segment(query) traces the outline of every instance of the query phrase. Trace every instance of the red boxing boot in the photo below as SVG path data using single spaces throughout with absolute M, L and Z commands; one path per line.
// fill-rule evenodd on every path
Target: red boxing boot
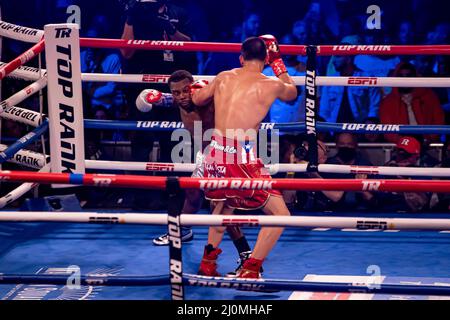
M 217 264 L 216 262 L 218 257 L 222 252 L 222 250 L 218 248 L 214 248 L 211 244 L 207 244 L 209 245 L 205 246 L 204 253 L 199 269 L 198 273 L 199 275 L 210 276 L 220 276 L 220 275 L 217 271 Z
M 250 256 L 250 258 L 246 260 L 243 264 L 242 268 L 239 271 L 237 275 L 238 278 L 259 279 L 261 277 L 260 272 L 262 266 L 263 260 L 252 258 Z

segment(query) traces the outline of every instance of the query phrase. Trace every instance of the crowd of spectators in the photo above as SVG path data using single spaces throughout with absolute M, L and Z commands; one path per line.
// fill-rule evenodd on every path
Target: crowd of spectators
M 156 3 L 141 3 L 130 6 L 133 1 L 105 0 L 94 1 L 78 0 L 26 0 L 28 11 L 10 1 L 0 1 L 2 20 L 29 27 L 42 29 L 45 23 L 66 22 L 70 14 L 66 9 L 71 5 L 77 5 L 81 8 L 80 33 L 86 37 L 191 41 L 241 42 L 248 37 L 267 33 L 274 34 L 282 44 L 397 44 L 401 45 L 422 44 L 450 44 L 450 20 L 442 2 L 433 0 L 377 1 L 381 11 L 381 29 L 367 30 L 366 22 L 369 16 L 366 10 L 373 1 L 329 0 L 293 1 L 267 0 L 255 1 L 247 0 L 210 1 L 206 0 L 173 0 Z M 322 121 L 344 123 L 434 125 L 450 124 L 450 88 L 393 88 L 328 86 L 319 88 L 319 115 Z M 239 67 L 238 54 L 197 52 L 110 50 L 83 48 L 81 54 L 82 72 L 110 73 L 169 74 L 178 69 L 185 69 L 194 74 L 213 75 L 230 68 Z M 318 57 L 318 75 L 341 76 L 450 77 L 450 56 L 419 56 L 358 55 Z M 169 90 L 163 85 L 124 84 L 110 82 L 106 83 L 83 83 L 83 97 L 85 118 L 120 120 L 160 120 L 179 121 L 179 114 L 173 109 L 156 107 L 149 113 L 140 113 L 134 105 L 136 97 L 142 89 L 150 87 L 163 91 Z M 91 132 L 87 136 L 90 140 L 88 158 L 99 154 L 100 140 L 131 141 L 131 161 L 147 161 L 155 141 L 159 141 L 161 161 L 170 161 L 171 142 L 168 133 L 130 132 Z M 369 161 L 356 150 L 359 142 L 391 142 L 398 146 L 405 137 L 393 134 L 339 135 L 328 134 L 321 137 L 324 142 L 336 142 L 337 154 L 326 159 L 326 163 L 371 165 Z M 354 207 L 354 202 L 363 207 L 373 207 L 389 200 L 367 193 L 320 194 L 312 197 L 330 211 Z M 299 85 L 297 100 L 287 103 L 276 100 L 265 120 L 276 123 L 305 121 L 304 88 Z M 417 211 L 442 207 L 442 202 L 449 199 L 438 195 L 404 195 L 397 196 L 428 203 L 418 208 L 405 201 L 404 210 Z M 440 135 L 415 136 L 422 149 L 418 152 L 423 156 L 430 142 L 444 142 L 441 166 L 449 166 L 448 142 Z M 27 49 L 28 44 L 4 39 L 1 61 L 9 61 Z M 283 56 L 290 75 L 300 76 L 305 74 L 306 60 L 304 56 Z M 3 121 L 2 137 L 18 138 L 28 130 L 15 122 Z M 23 84 L 17 80 L 5 79 L 2 86 L 2 96 L 7 97 L 22 88 Z M 24 102 L 22 106 L 34 110 L 39 110 L 39 99 L 33 98 Z M 295 148 L 305 143 L 301 137 L 284 137 Z M 299 199 L 311 199 L 311 194 L 302 194 Z M 262 73 L 272 75 L 271 69 L 267 68 Z M 398 199 L 389 199 L 398 204 Z M 36 66 L 37 61 L 29 63 Z

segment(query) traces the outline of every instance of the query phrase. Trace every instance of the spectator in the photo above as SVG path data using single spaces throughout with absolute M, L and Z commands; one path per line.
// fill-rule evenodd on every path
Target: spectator
M 280 43 L 284 44 L 297 45 L 309 45 L 309 39 L 307 25 L 304 20 L 299 20 L 294 22 L 291 33 L 286 34 L 281 40 Z M 306 56 L 296 56 L 297 63 L 295 63 L 297 71 L 305 73 L 306 69 Z
M 105 83 L 99 82 L 83 82 L 83 88 L 85 103 L 85 108 L 87 111 L 87 115 L 94 114 L 100 106 L 104 107 L 111 114 L 115 114 L 115 110 L 120 110 L 125 102 L 123 94 L 116 82 L 109 82 Z M 80 56 L 81 72 L 86 73 L 119 74 L 121 70 L 121 62 L 118 54 L 103 49 L 87 48 L 81 51 Z M 92 38 L 97 38 L 101 36 L 95 28 L 92 28 L 87 31 L 87 37 Z
M 333 207 L 333 204 L 342 198 L 343 192 L 339 191 L 321 191 L 319 192 L 312 191 L 308 192 L 297 192 L 296 199 L 297 197 L 298 208 L 303 211 L 326 211 Z M 325 164 L 328 156 L 328 149 L 322 141 L 318 140 L 318 164 Z M 296 150 L 295 155 L 296 153 L 295 161 L 304 162 L 306 154 L 309 148 L 308 142 L 305 141 L 301 147 Z M 322 175 L 317 172 L 304 173 L 302 178 L 310 178 L 323 179 Z M 301 151 L 303 147 L 304 151 Z
M 433 193 L 430 202 L 430 208 L 435 211 L 448 213 L 450 210 L 450 193 Z M 446 168 L 450 168 L 450 142 L 448 136 L 446 141 L 443 145 L 442 152 L 442 161 L 435 167 Z
M 434 30 L 428 33 L 427 38 L 427 44 L 447 44 L 449 40 L 450 32 L 450 24 L 445 22 L 446 23 L 440 23 L 436 25 Z
M 400 45 L 411 45 L 416 44 L 415 35 L 415 34 L 412 22 L 407 20 L 405 20 L 400 23 L 398 32 L 397 37 L 397 43 Z
M 393 210 L 399 212 L 416 212 L 428 210 L 430 195 L 424 192 L 384 192 L 379 194 L 379 199 L 381 207 L 386 210 Z M 413 137 L 401 137 L 396 145 L 394 153 L 390 161 L 386 162 L 386 166 L 407 167 L 413 167 L 420 166 L 421 143 Z M 396 176 L 395 179 L 414 179 L 414 177 L 410 177 Z M 388 176 L 384 179 L 393 179 L 394 176 Z
M 349 123 L 356 122 L 360 123 L 366 118 L 372 116 L 378 116 L 378 110 L 381 97 L 379 88 L 373 87 L 367 87 L 327 86 L 322 89 L 320 103 L 319 114 L 328 122 L 336 122 L 340 123 L 345 122 Z M 371 76 L 371 75 L 359 69 L 355 64 L 352 56 L 333 56 L 332 63 L 338 75 L 347 77 L 354 76 Z
M 433 88 L 438 96 L 441 103 L 442 108 L 445 114 L 445 123 L 450 125 L 450 88 Z M 436 64 L 434 68 L 438 77 L 450 77 L 450 56 L 438 56 L 436 60 Z
M 439 101 L 436 95 L 431 89 L 425 88 L 415 88 L 404 87 L 400 88 L 394 88 L 392 92 L 383 99 L 380 106 L 379 116 L 382 124 L 430 125 L 440 125 L 444 124 L 444 114 Z M 402 62 L 397 67 L 394 76 L 401 77 L 417 77 L 416 69 L 409 63 Z M 385 139 L 390 142 L 396 143 L 399 139 L 399 134 L 386 134 Z M 425 138 L 428 141 L 435 141 L 439 140 L 439 135 L 426 135 Z
M 382 134 L 372 133 L 366 133 L 361 136 L 361 137 L 359 141 L 361 142 L 374 143 L 379 143 L 384 142 L 383 136 Z M 366 124 L 376 124 L 374 125 L 380 124 L 380 122 L 379 118 L 375 117 L 369 117 L 365 119 L 363 123 Z
M 258 12 L 248 12 L 244 17 L 243 22 L 239 26 L 234 29 L 233 36 L 229 39 L 225 39 L 225 42 L 229 42 L 240 43 L 249 37 L 256 36 L 260 36 L 261 34 L 262 21 L 261 16 Z M 212 75 L 216 75 L 222 71 L 240 67 L 239 62 L 239 54 L 227 53 L 210 53 L 204 67 L 205 74 Z
M 323 210 L 339 211 L 362 210 L 372 208 L 376 205 L 376 198 L 374 194 L 370 192 L 354 192 L 334 191 L 332 192 L 322 192 L 318 199 L 315 200 L 325 206 Z M 356 136 L 349 133 L 339 133 L 336 138 L 336 143 L 337 153 L 334 157 L 326 159 L 320 150 L 322 149 L 319 145 L 319 163 L 346 165 L 359 165 L 368 166 L 372 165 L 369 161 L 361 157 L 361 156 L 358 152 L 358 145 Z M 354 174 L 350 175 L 346 174 L 329 173 L 323 174 L 313 173 L 308 176 L 312 178 L 357 179 L 366 179 L 368 175 L 362 174 Z M 323 154 L 327 154 L 327 149 L 323 150 Z M 322 198 L 323 194 L 326 198 Z
M 275 123 L 297 122 L 301 122 L 305 120 L 305 97 L 303 87 L 302 85 L 298 85 L 297 90 L 298 94 L 296 99 L 292 101 L 288 102 L 284 102 L 278 99 L 275 100 L 271 107 L 269 111 L 270 122 Z M 288 56 L 284 59 L 287 70 L 290 76 L 304 76 L 306 72 L 300 72 L 297 70 L 298 62 L 296 56 Z M 267 76 L 274 76 L 271 66 L 268 66 L 261 72 Z
M 326 161 L 327 164 L 354 165 L 371 166 L 372 164 L 366 159 L 362 157 L 358 150 L 358 144 L 356 135 L 348 133 L 341 133 L 336 136 L 336 145 L 337 153 L 334 157 L 330 158 Z M 331 208 L 338 211 L 345 210 L 352 210 L 359 209 L 363 210 L 375 206 L 376 198 L 374 194 L 370 192 L 345 192 L 341 191 L 341 196 L 336 199 L 332 199 L 333 201 Z M 351 175 L 345 174 L 333 174 L 324 174 L 324 178 L 361 179 L 366 179 L 368 175 L 362 174 L 355 174 Z

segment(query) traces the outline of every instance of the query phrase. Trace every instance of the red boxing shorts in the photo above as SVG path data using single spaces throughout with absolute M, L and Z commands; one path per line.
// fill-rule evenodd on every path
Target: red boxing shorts
M 213 136 L 210 145 L 205 149 L 204 170 L 204 178 L 261 178 L 270 179 L 271 177 L 268 171 L 260 159 L 256 158 L 255 142 L 244 142 L 215 135 Z M 278 190 L 211 190 L 205 189 L 205 197 L 210 200 L 217 201 L 224 201 L 229 208 L 248 210 L 258 209 L 264 206 L 271 195 L 282 196 Z

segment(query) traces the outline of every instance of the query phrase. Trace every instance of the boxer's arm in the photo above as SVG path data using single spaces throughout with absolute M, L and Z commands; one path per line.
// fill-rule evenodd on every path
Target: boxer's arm
M 192 102 L 197 106 L 205 106 L 211 103 L 213 99 L 216 85 L 218 76 L 217 76 L 215 80 L 213 80 L 209 85 L 206 81 L 202 80 L 197 81 L 192 84 L 191 87 Z
M 148 112 L 152 110 L 153 106 L 166 107 L 173 107 L 173 95 L 168 93 L 163 93 L 157 90 L 151 89 L 144 89 L 138 96 L 136 100 L 136 107 L 142 112 Z
M 265 42 L 267 50 L 267 57 L 266 61 L 271 67 L 274 73 L 282 83 L 278 86 L 277 93 L 277 98 L 283 101 L 291 101 L 297 98 L 297 89 L 295 83 L 292 78 L 288 75 L 287 69 L 282 59 L 277 39 L 271 35 L 264 35 L 259 37 Z
M 291 101 L 297 98 L 297 94 L 298 92 L 295 83 L 288 73 L 284 73 L 279 76 L 281 83 L 281 84 L 279 93 L 278 98 L 283 101 Z

